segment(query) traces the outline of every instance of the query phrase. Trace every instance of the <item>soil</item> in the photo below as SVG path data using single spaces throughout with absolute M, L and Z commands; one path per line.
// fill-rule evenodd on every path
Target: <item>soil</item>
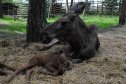
M 99 37 L 101 45 L 101 46 L 95 57 L 91 59 L 87 60 L 82 63 L 78 64 L 72 64 L 72 69 L 68 71 L 66 71 L 64 75 L 60 76 L 54 76 L 42 74 L 39 71 L 40 67 L 35 67 L 33 72 L 32 77 L 30 81 L 31 84 L 126 84 L 126 26 L 124 26 L 122 27 L 112 28 L 108 30 L 102 31 L 104 32 L 99 32 Z M 25 35 L 9 34 L 5 32 L 0 32 L 0 62 L 4 63 L 14 68 L 17 68 L 24 65 L 28 62 L 28 60 L 34 56 L 38 53 L 50 53 L 54 51 L 55 47 L 57 47 L 57 45 L 52 47 L 52 48 L 44 52 L 38 50 L 45 44 L 37 43 L 30 43 L 28 47 L 26 47 L 27 45 L 25 41 Z M 20 75 L 16 76 L 15 77 L 11 82 L 10 84 L 24 84 L 25 82 L 25 75 Z M 10 75 L 6 76 L 0 76 L 0 83 L 6 80 Z

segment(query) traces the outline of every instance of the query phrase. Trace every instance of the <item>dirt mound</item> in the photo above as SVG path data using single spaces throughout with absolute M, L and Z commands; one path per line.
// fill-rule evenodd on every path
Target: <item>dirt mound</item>
M 87 61 L 82 62 L 84 63 L 76 64 L 72 65 L 72 70 L 67 71 L 63 76 L 59 76 L 53 77 L 55 76 L 46 75 L 39 73 L 38 70 L 42 68 L 38 67 L 35 67 L 31 80 L 31 84 L 126 84 L 126 32 L 126 28 L 114 28 L 116 29 L 112 29 L 106 32 L 99 33 L 100 43 L 101 41 L 101 46 L 95 57 Z M 42 44 L 36 43 L 32 43 L 28 45 L 26 43 L 24 39 L 20 38 L 12 39 L 14 38 L 12 38 L 5 40 L 5 38 L 0 38 L 0 60 L 1 62 L 9 65 L 15 68 L 17 68 L 27 63 L 29 59 L 36 55 L 36 53 L 41 52 L 43 51 L 37 51 L 44 45 Z M 19 75 L 14 78 L 14 80 L 9 84 L 24 84 L 25 79 L 25 75 Z M 8 76 L 0 76 L 0 83 L 8 78 Z M 44 52 L 44 53 L 48 53 L 53 52 L 56 46 L 55 46 L 49 50 Z M 24 46 L 28 46 L 29 47 L 24 47 Z

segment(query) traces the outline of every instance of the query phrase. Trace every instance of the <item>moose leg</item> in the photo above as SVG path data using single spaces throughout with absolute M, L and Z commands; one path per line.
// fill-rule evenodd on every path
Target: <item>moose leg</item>
M 84 61 L 81 59 L 71 59 L 72 63 L 82 63 Z
M 41 50 L 46 50 L 50 48 L 54 45 L 58 43 L 60 41 L 58 39 L 54 38 L 50 43 L 44 46 Z
M 81 50 L 81 51 L 78 56 L 80 58 L 83 60 L 89 59 L 95 56 L 96 48 L 92 46 L 93 47 L 90 46 L 86 48 Z
M 96 46 L 96 48 L 97 52 L 100 46 L 100 42 L 98 38 L 97 37 Z
M 73 61 L 76 61 L 74 62 L 79 61 L 78 59 L 80 59 L 81 62 L 83 62 L 83 60 L 89 59 L 95 56 L 96 49 L 95 45 L 91 44 L 87 44 L 89 45 L 85 48 L 80 50 L 80 51 L 77 55 L 73 55 L 72 57 Z
M 84 61 L 78 57 L 78 53 L 75 53 L 74 51 L 73 55 L 68 59 L 73 63 L 80 63 Z
M 0 63 L 0 67 L 6 68 L 10 70 L 15 71 L 15 69 L 2 63 Z

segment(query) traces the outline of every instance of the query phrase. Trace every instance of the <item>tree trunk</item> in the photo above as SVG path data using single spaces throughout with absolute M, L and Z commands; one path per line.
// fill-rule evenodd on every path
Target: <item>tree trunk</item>
M 73 0 L 71 0 L 70 8 L 73 4 Z
M 46 5 L 46 0 L 29 0 L 29 8 L 28 19 L 27 24 L 28 22 L 27 29 L 27 38 L 26 38 L 28 42 L 41 42 L 42 40 L 41 32 L 45 26 L 46 22 L 46 7 L 45 3 Z
M 52 1 L 49 2 L 48 13 L 48 19 L 50 19 L 50 15 L 51 11 Z
M 119 25 L 124 25 L 125 24 L 126 14 L 126 0 L 123 0 L 122 2 L 122 6 L 120 12 L 119 21 Z
M 66 13 L 68 13 L 69 8 L 68 4 L 68 0 L 66 0 Z
M 3 16 L 2 4 L 2 0 L 0 0 L 0 18 L 4 17 Z

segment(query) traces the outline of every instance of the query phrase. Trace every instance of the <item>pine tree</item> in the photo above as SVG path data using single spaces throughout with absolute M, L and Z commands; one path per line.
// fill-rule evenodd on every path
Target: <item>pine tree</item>
M 29 0 L 29 9 L 28 18 L 27 33 L 27 41 L 30 42 L 39 42 L 43 40 L 41 35 L 41 31 L 42 31 L 46 24 L 46 0 Z

